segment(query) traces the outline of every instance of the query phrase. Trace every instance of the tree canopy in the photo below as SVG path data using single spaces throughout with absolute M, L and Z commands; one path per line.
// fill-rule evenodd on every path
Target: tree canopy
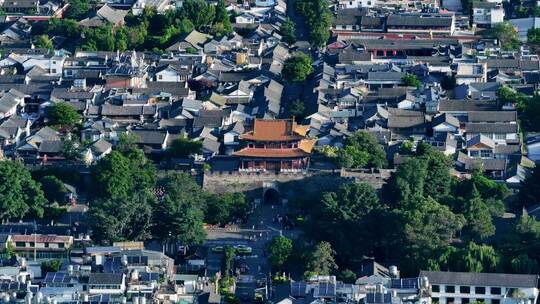
M 402 84 L 405 86 L 407 86 L 419 88 L 421 85 L 421 83 L 416 76 L 416 75 L 408 73 L 402 77 Z
M 194 154 L 202 154 L 202 141 L 193 141 L 186 137 L 179 137 L 173 141 L 167 149 L 167 154 L 171 157 L 187 157 Z
M 31 215 L 40 218 L 44 215 L 44 207 L 47 200 L 45 197 L 40 184 L 33 179 L 30 173 L 20 162 L 4 160 L 0 162 L 0 219 L 5 220 L 14 219 L 18 220 L 27 215 Z
M 309 30 L 309 41 L 311 45 L 318 48 L 326 46 L 327 42 L 330 37 L 330 30 L 333 20 L 333 15 L 330 9 L 330 4 L 328 0 L 296 0 L 296 8 L 299 14 L 303 15 L 305 18 L 305 22 Z
M 298 53 L 286 59 L 283 67 L 282 74 L 283 78 L 287 81 L 291 83 L 300 83 L 305 81 L 309 75 L 313 72 L 312 61 L 311 57 L 303 53 Z
M 346 139 L 344 148 L 338 152 L 338 161 L 340 165 L 346 168 L 362 168 L 366 167 L 371 168 L 382 168 L 387 165 L 386 154 L 383 148 L 374 136 L 364 131 L 358 131 Z
M 205 196 L 202 190 L 196 183 L 193 178 L 185 173 L 174 172 L 168 175 L 163 182 L 164 196 L 154 209 L 154 234 L 158 239 L 170 241 L 179 241 L 188 244 L 199 244 L 204 241 L 206 234 L 203 228 Z
M 296 36 L 295 32 L 296 30 L 295 23 L 293 22 L 289 19 L 288 19 L 284 22 L 283 22 L 280 28 L 280 33 L 283 37 L 283 41 L 291 45 L 295 43 L 296 41 Z
M 269 245 L 268 249 L 270 257 L 270 261 L 273 267 L 278 270 L 282 268 L 287 262 L 292 254 L 293 246 L 292 240 L 286 237 L 282 236 L 278 236 L 273 238 Z
M 50 120 L 49 124 L 55 126 L 71 128 L 81 121 L 81 117 L 80 115 L 73 106 L 67 103 L 61 102 L 51 107 L 47 112 L 48 117 Z
M 331 244 L 324 241 L 317 244 L 310 255 L 308 259 L 307 268 L 307 276 L 312 275 L 329 275 L 333 270 L 337 269 L 337 265 L 334 258 L 335 252 L 332 248 Z

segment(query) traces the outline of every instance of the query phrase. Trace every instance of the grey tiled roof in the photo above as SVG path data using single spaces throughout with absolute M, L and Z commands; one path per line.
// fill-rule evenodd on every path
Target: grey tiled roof
M 452 23 L 452 19 L 447 17 L 428 17 L 414 16 L 410 16 L 390 15 L 387 19 L 387 26 L 425 26 L 446 27 L 450 27 Z
M 99 284 L 113 285 L 120 284 L 122 283 L 123 275 L 124 274 L 118 273 L 90 273 L 89 277 L 88 284 L 92 285 Z
M 517 124 L 499 123 L 466 123 L 466 132 L 469 133 L 518 133 L 518 128 Z
M 421 271 L 420 276 L 426 276 L 432 284 L 464 285 L 469 286 L 490 286 L 513 287 L 537 288 L 538 275 L 509 274 L 497 273 L 484 273 L 462 272 L 447 272 L 425 271 Z

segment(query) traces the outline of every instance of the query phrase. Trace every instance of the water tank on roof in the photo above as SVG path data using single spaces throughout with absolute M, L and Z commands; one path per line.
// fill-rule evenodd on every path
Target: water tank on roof
M 121 262 L 123 266 L 127 266 L 128 264 L 128 260 L 126 255 L 122 255 Z
M 131 280 L 133 281 L 137 281 L 139 278 L 139 271 L 136 269 L 134 269 L 131 273 Z
M 389 272 L 391 277 L 394 278 L 399 278 L 399 272 L 397 266 L 393 265 L 392 264 L 389 268 Z
M 423 289 L 428 289 L 429 287 L 429 281 L 428 277 L 424 276 L 420 278 L 420 287 Z
M 133 303 L 134 304 L 140 304 L 139 301 L 139 297 L 133 297 L 132 301 Z

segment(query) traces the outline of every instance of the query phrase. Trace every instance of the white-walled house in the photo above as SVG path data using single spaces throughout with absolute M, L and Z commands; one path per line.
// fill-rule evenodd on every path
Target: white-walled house
M 491 27 L 495 25 L 504 21 L 504 16 L 505 16 L 503 7 L 500 4 L 492 2 L 474 2 L 473 7 L 473 23 L 478 27 Z
M 247 13 L 243 13 L 235 18 L 235 23 L 240 24 L 253 24 L 256 22 L 256 18 L 254 15 Z
M 452 272 L 421 271 L 420 276 L 428 279 L 430 286 L 432 302 L 436 302 L 440 304 L 465 304 L 480 301 L 487 304 L 516 304 L 518 303 L 531 304 L 535 304 L 538 296 L 538 290 L 537 286 L 538 276 L 534 275 L 491 273 Z
M 339 1 L 338 5 L 340 9 L 354 8 L 369 7 L 373 7 L 377 4 L 377 0 L 339 0 Z
M 62 74 L 65 57 L 54 56 L 47 58 L 31 58 L 22 63 L 25 71 L 29 70 L 35 66 L 42 68 L 48 75 L 55 76 L 61 76 Z

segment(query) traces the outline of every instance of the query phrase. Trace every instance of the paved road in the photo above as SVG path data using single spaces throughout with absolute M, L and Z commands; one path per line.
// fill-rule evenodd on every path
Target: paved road
M 309 31 L 304 22 L 304 17 L 296 13 L 296 0 L 288 0 L 287 3 L 287 15 L 296 25 L 296 36 L 298 41 L 307 40 L 309 36 Z
M 250 256 L 237 257 L 236 262 L 237 267 L 242 266 L 248 270 L 240 275 L 236 287 L 236 295 L 245 302 L 249 302 L 243 299 L 253 299 L 254 290 L 262 286 L 261 283 L 268 278 L 271 271 L 265 251 L 272 238 L 281 234 L 290 238 L 297 238 L 300 232 L 296 230 L 284 230 L 280 223 L 273 222 L 273 219 L 276 215 L 285 213 L 285 208 L 267 205 L 262 205 L 257 207 L 254 213 L 245 225 L 237 227 L 232 227 L 228 229 L 219 229 L 207 231 L 208 235 L 207 246 L 210 248 L 217 246 L 236 245 L 240 244 L 250 246 L 253 250 Z M 210 252 L 207 259 L 207 263 L 208 275 L 213 275 L 221 269 L 223 254 Z

